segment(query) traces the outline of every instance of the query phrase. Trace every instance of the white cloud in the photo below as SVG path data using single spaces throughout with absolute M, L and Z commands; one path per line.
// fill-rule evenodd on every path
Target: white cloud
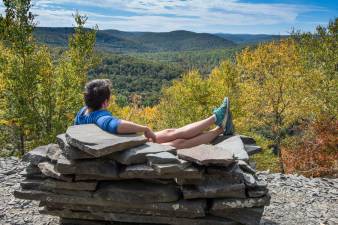
M 93 1 L 89 0 L 33 0 L 33 12 L 39 16 L 37 18 L 39 26 L 71 26 L 73 23 L 72 15 L 74 11 L 65 5 L 70 4 L 78 6 L 81 13 L 85 14 L 89 17 L 88 24 L 90 27 L 97 23 L 101 29 L 115 29 L 139 31 L 149 30 L 150 31 L 164 31 L 182 29 L 192 30 L 200 32 L 216 32 L 221 30 L 214 30 L 224 26 L 255 26 L 270 25 L 295 22 L 297 18 L 300 14 L 314 11 L 320 11 L 324 9 L 318 7 L 292 4 L 252 3 L 245 3 L 238 0 L 97 0 Z M 117 10 L 133 13 L 130 15 L 116 15 L 112 14 Z M 90 10 L 90 7 L 95 7 L 95 11 Z M 83 6 L 87 11 L 81 10 Z M 98 11 L 101 7 L 102 13 Z

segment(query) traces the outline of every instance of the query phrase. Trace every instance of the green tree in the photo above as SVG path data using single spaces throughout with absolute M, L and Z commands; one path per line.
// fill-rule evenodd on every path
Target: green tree
M 308 97 L 310 92 L 309 86 L 307 85 L 308 81 L 312 80 L 312 74 L 307 74 L 302 65 L 300 56 L 296 48 L 295 43 L 291 40 L 283 40 L 279 42 L 273 42 L 261 45 L 253 50 L 247 49 L 237 56 L 237 67 L 240 73 L 241 81 L 241 91 L 240 104 L 245 112 L 242 123 L 246 125 L 247 129 L 260 133 L 272 140 L 275 147 L 279 150 L 283 140 L 286 136 L 287 129 L 292 125 L 300 118 L 306 118 L 309 111 L 307 110 L 311 103 Z
M 3 78 L 4 85 L 6 90 L 3 97 L 5 106 L 4 115 L 6 120 L 10 122 L 11 126 L 18 138 L 17 147 L 22 154 L 25 148 L 25 139 L 28 133 L 34 130 L 31 121 L 38 121 L 38 115 L 34 109 L 36 105 L 38 77 L 37 72 L 38 68 L 35 51 L 35 47 L 32 34 L 34 27 L 34 17 L 29 10 L 31 6 L 30 0 L 18 0 L 14 1 L 4 0 L 5 12 L 5 17 L 1 16 L 1 30 L 0 39 L 9 50 L 1 53 L 7 53 L 8 58 L 2 57 L 0 68 Z
M 47 47 L 37 45 L 33 37 L 34 23 L 34 17 L 30 11 L 31 4 L 29 0 L 23 1 L 4 1 L 6 15 L 0 18 L 0 87 L 1 91 L 0 98 L 1 109 L 0 114 L 0 129 L 5 130 L 7 134 L 13 134 L 15 141 L 14 148 L 19 150 L 19 154 L 23 154 L 25 150 L 37 145 L 54 141 L 56 133 L 63 133 L 82 104 L 82 89 L 87 80 L 88 69 L 95 63 L 94 48 L 96 30 L 90 30 L 83 28 L 87 18 L 78 14 L 74 15 L 77 26 L 74 33 L 70 38 L 68 51 L 61 58 L 58 64 L 54 64 L 50 52 Z
M 76 24 L 75 32 L 69 39 L 69 48 L 62 56 L 55 70 L 56 76 L 56 90 L 55 115 L 54 120 L 55 132 L 63 132 L 71 123 L 75 114 L 83 104 L 83 97 L 82 95 L 84 86 L 87 82 L 89 69 L 91 68 L 99 62 L 99 58 L 94 53 L 94 48 L 97 28 L 90 30 L 85 28 L 84 26 L 88 18 L 77 13 L 74 16 Z
M 164 88 L 162 97 L 161 98 L 159 106 L 160 114 L 162 118 L 160 119 L 161 124 L 159 127 L 165 128 L 172 127 L 179 127 L 187 124 L 201 119 L 211 115 L 211 111 L 212 107 L 210 104 L 210 99 L 211 93 L 210 88 L 210 84 L 204 79 L 202 77 L 198 71 L 191 71 L 183 76 L 181 80 L 174 81 L 172 87 Z
M 307 33 L 293 32 L 292 38 L 296 41 L 298 50 L 299 50 L 304 66 L 312 73 L 316 73 L 319 78 L 315 82 L 311 82 L 312 88 L 312 97 L 314 97 L 314 107 L 316 107 L 317 112 L 317 116 L 330 117 L 337 118 L 338 112 L 338 94 L 337 90 L 338 84 L 338 18 L 334 18 L 326 27 L 319 25 L 314 33 Z

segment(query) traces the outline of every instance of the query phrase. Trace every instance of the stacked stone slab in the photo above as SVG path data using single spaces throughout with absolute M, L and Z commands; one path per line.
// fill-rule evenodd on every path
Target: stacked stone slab
M 57 136 L 57 143 L 39 147 L 27 153 L 22 159 L 30 163 L 22 174 L 26 178 L 21 184 L 21 190 L 15 192 L 15 196 L 19 198 L 40 201 L 40 213 L 58 216 L 62 224 L 143 224 L 206 225 L 259 224 L 265 206 L 269 204 L 270 198 L 266 184 L 258 180 L 255 175 L 255 170 L 249 166 L 249 155 L 260 150 L 252 138 L 238 135 L 229 137 L 219 137 L 212 145 L 201 145 L 193 148 L 177 150 L 170 146 L 147 142 L 143 136 L 129 135 L 113 135 L 105 132 L 94 125 L 81 125 L 69 127 L 66 133 Z

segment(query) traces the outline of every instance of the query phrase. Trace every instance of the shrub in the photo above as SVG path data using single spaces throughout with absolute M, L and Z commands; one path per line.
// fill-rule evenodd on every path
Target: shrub
M 333 175 L 337 176 L 338 172 L 338 120 L 330 118 L 325 118 L 315 122 L 308 122 L 302 125 L 301 128 L 304 132 L 297 136 L 290 138 L 287 145 L 282 149 L 282 160 L 284 167 L 286 173 L 298 173 L 305 176 L 314 177 L 329 175 Z

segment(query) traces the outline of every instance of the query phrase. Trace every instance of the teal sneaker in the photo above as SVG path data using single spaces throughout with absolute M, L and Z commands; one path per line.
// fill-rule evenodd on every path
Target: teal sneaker
M 220 106 L 221 107 L 215 108 L 213 111 L 214 116 L 215 114 L 216 119 L 215 124 L 220 127 L 223 127 L 224 120 L 227 113 L 228 103 L 228 97 L 225 97 L 224 101 L 223 102 Z
M 226 121 L 223 134 L 223 135 L 227 136 L 225 135 L 233 135 L 235 132 L 235 130 L 232 118 L 232 114 L 230 110 L 229 109 L 229 113 L 227 118 L 225 119 Z
M 233 135 L 235 131 L 233 122 L 232 118 L 232 114 L 230 110 L 230 102 L 228 98 L 226 100 L 226 105 L 227 105 L 223 121 L 222 120 L 222 125 L 221 125 L 224 129 L 224 135 Z

